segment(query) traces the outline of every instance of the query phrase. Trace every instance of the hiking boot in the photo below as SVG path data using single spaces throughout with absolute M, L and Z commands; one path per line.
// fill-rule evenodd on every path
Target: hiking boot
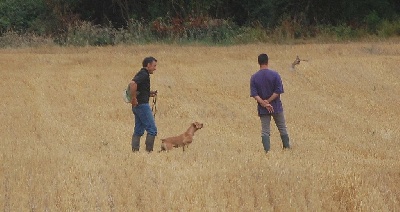
M 132 138 L 132 151 L 134 152 L 138 152 L 140 147 L 140 140 L 141 136 L 133 135 Z
M 146 141 L 145 140 L 146 147 L 146 151 L 150 153 L 151 152 L 153 151 L 154 141 L 155 140 L 155 136 L 147 134 Z
M 270 137 L 268 136 L 262 136 L 262 142 L 264 149 L 266 153 L 270 150 Z
M 282 145 L 283 143 L 283 149 L 290 149 L 289 138 L 290 137 L 286 134 L 287 135 L 281 135 Z

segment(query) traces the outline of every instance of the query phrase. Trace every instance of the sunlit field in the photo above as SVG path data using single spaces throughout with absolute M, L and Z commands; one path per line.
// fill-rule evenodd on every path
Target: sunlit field
M 376 43 L 276 45 L 265 44 L 222 47 L 156 45 L 72 48 L 46 47 L 0 50 L 0 139 L 0 210 L 5 211 L 400 211 L 400 43 Z M 272 121 L 271 151 L 265 155 L 261 142 L 261 126 L 257 113 L 255 100 L 248 96 L 250 76 L 258 70 L 257 55 L 266 52 L 270 58 L 270 67 L 281 74 L 285 91 L 282 97 L 292 149 L 284 152 L 278 131 Z M 158 68 L 151 77 L 152 89 L 158 91 L 156 121 L 159 133 L 155 145 L 155 151 L 149 154 L 145 152 L 143 136 L 139 153 L 131 153 L 131 139 L 134 123 L 130 105 L 123 101 L 122 92 L 134 75 L 141 67 L 142 58 L 152 55 L 158 59 Z M 159 153 L 161 138 L 178 135 L 185 131 L 193 121 L 203 122 L 204 127 L 196 133 L 192 144 L 184 152 L 180 149 Z M 304 60 L 292 71 L 290 66 L 297 56 Z

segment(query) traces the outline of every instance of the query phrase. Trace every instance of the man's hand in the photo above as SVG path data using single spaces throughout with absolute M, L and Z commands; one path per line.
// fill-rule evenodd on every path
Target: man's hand
M 153 91 L 150 91 L 150 97 L 152 97 L 157 96 L 157 92 L 158 94 L 157 90 Z
M 270 105 L 268 101 L 266 100 L 262 100 L 259 102 L 262 107 L 267 108 L 268 105 Z
M 136 107 L 138 104 L 137 98 L 136 97 L 132 97 L 131 103 L 133 107 Z
M 262 100 L 260 103 L 262 107 L 266 108 L 270 113 L 273 113 L 274 111 L 273 106 L 266 100 Z
M 133 107 L 134 107 L 138 105 L 137 96 L 136 98 L 137 94 L 137 83 L 136 85 L 135 81 L 131 81 L 129 85 L 131 96 L 131 103 Z
M 269 113 L 273 113 L 274 111 L 273 106 L 270 104 L 269 103 L 266 107 L 266 109 L 267 109 Z

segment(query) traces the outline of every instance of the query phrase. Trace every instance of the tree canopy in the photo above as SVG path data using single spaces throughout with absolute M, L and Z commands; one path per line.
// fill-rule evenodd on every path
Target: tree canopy
M 336 25 L 345 24 L 353 27 L 357 27 L 372 23 L 378 20 L 398 20 L 400 12 L 400 1 L 396 0 L 339 0 L 335 1 L 315 0 L 254 0 L 250 1 L 234 0 L 155 0 L 151 1 L 145 0 L 0 0 L 0 33 L 8 30 L 25 31 L 33 31 L 41 33 L 53 33 L 76 21 L 87 21 L 97 25 L 104 25 L 116 27 L 125 27 L 130 20 L 138 20 L 149 23 L 159 18 L 177 18 L 184 19 L 202 17 L 227 20 L 231 21 L 239 26 L 250 26 L 255 24 L 267 28 L 274 28 L 285 20 L 293 21 L 305 26 L 316 25 Z

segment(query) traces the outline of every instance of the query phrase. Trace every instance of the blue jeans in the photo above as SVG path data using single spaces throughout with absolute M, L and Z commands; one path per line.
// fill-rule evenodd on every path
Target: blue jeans
M 157 136 L 157 127 L 156 127 L 154 118 L 149 103 L 144 103 L 146 104 L 140 104 L 135 107 L 132 107 L 132 111 L 134 115 L 135 119 L 135 122 L 134 131 L 133 135 L 140 136 L 144 135 L 143 134 L 146 129 L 148 135 Z

